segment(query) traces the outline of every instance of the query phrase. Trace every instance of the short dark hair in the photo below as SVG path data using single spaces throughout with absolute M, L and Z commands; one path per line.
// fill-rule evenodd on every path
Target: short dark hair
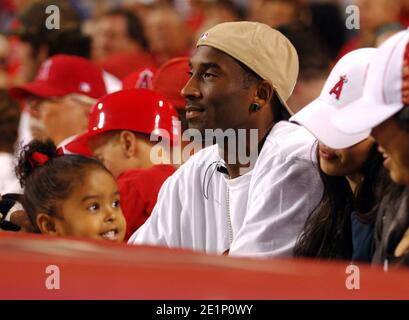
M 36 57 L 43 46 L 46 46 L 47 50 L 47 56 L 50 57 L 57 54 L 68 54 L 86 58 L 90 58 L 91 46 L 91 41 L 89 37 L 83 34 L 80 29 L 72 29 L 74 30 L 57 31 L 50 36 L 46 36 L 45 33 L 20 35 L 21 41 L 29 44 L 32 50 L 32 56 Z
M 329 72 L 331 62 L 329 52 L 327 48 L 311 27 L 301 22 L 296 22 L 285 25 L 283 25 L 277 28 L 294 46 L 297 52 L 299 60 L 299 79 L 308 80 L 322 77 L 326 78 Z
M 59 155 L 55 144 L 50 140 L 43 142 L 39 140 L 34 140 L 22 148 L 15 171 L 22 187 L 24 187 L 23 206 L 29 216 L 31 221 L 37 232 L 39 231 L 36 222 L 36 216 L 40 213 L 45 213 L 51 216 L 56 215 L 60 201 L 68 198 L 76 186 L 80 185 L 88 172 L 93 168 L 103 170 L 111 174 L 102 163 L 93 158 L 76 155 Z M 33 153 L 38 152 L 50 158 L 44 165 L 38 165 L 33 162 Z
M 20 19 L 22 27 L 18 30 L 18 35 L 22 41 L 30 44 L 35 57 L 42 46 L 47 46 L 48 50 L 48 57 L 57 54 L 72 54 L 88 58 L 90 55 L 90 39 L 81 33 L 81 21 L 80 17 L 72 5 L 68 1 L 60 0 L 44 0 L 30 5 L 20 14 Z M 60 29 L 56 30 L 47 28 L 45 22 L 48 16 L 45 9 L 50 5 L 57 5 L 61 11 Z
M 18 103 L 10 97 L 7 90 L 0 90 L 0 151 L 8 152 L 9 153 L 13 153 L 14 148 L 18 135 L 18 130 L 20 114 L 20 111 Z
M 246 65 L 240 61 L 236 60 L 242 69 L 243 79 L 243 84 L 242 82 L 243 88 L 244 89 L 249 89 L 252 84 L 256 84 L 262 81 L 263 80 L 261 76 L 260 76 L 251 69 Z
M 101 18 L 105 17 L 120 16 L 124 18 L 126 22 L 128 35 L 132 39 L 136 42 L 143 48 L 148 51 L 148 44 L 143 25 L 141 21 L 138 16 L 137 16 L 131 11 L 127 9 L 121 8 L 114 8 L 102 14 L 100 17 Z
M 325 44 L 330 60 L 337 59 L 346 39 L 345 19 L 344 14 L 340 8 L 339 4 L 334 1 L 316 1 L 309 4 L 310 20 L 311 26 L 312 26 L 316 36 Z
M 49 57 L 53 56 L 57 54 L 65 54 L 78 56 L 89 59 L 91 51 L 91 42 L 90 37 L 83 34 L 81 30 L 75 29 L 76 30 L 65 31 L 67 32 L 62 31 L 56 34 L 55 38 L 51 39 L 48 43 L 48 55 Z
M 245 16 L 244 10 L 241 7 L 231 0 L 221 0 L 217 1 L 214 1 L 214 4 L 218 6 L 223 7 L 227 10 L 228 10 L 237 16 L 239 20 L 244 20 Z

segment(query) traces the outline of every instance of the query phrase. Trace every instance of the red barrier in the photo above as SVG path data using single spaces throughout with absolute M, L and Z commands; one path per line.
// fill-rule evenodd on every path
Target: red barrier
M 363 265 L 359 265 L 359 280 L 355 278 L 355 285 L 359 282 L 359 289 L 348 289 L 346 283 L 351 275 L 346 273 L 347 263 L 333 263 L 287 259 L 257 260 L 205 255 L 187 251 L 109 243 L 47 237 L 43 236 L 0 232 L 0 299 L 244 299 L 409 299 L 409 273 L 407 269 L 390 270 L 386 273 L 381 269 Z M 46 273 L 49 264 L 58 267 L 60 289 L 46 289 L 51 277 L 58 276 L 54 271 Z M 355 269 L 354 276 L 358 275 Z

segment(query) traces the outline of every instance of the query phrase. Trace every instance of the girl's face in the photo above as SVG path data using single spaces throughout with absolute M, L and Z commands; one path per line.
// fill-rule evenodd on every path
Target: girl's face
M 363 166 L 374 143 L 373 138 L 369 138 L 349 148 L 333 150 L 319 142 L 319 161 L 322 171 L 326 174 L 332 176 L 348 176 L 360 173 Z
M 69 198 L 63 201 L 55 218 L 55 229 L 57 234 L 63 236 L 75 236 L 96 239 L 101 239 L 119 242 L 124 241 L 126 224 L 122 211 L 120 207 L 119 194 L 117 183 L 111 175 L 102 169 L 93 169 L 88 172 L 83 181 L 72 193 Z

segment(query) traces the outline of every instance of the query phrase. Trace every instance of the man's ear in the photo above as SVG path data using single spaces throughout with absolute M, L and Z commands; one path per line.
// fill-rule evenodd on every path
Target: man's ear
M 268 81 L 264 80 L 258 85 L 255 95 L 254 99 L 254 103 L 258 104 L 262 107 L 266 105 L 266 104 L 269 105 L 274 93 L 274 90 L 272 85 Z
M 134 133 L 130 131 L 126 130 L 124 130 L 120 132 L 119 141 L 121 145 L 122 150 L 124 154 L 127 158 L 135 157 L 136 156 L 138 152 L 138 148 L 137 139 Z
M 36 223 L 38 228 L 42 234 L 52 235 L 57 236 L 61 234 L 57 231 L 57 230 L 55 222 L 55 219 L 51 216 L 45 213 L 41 213 L 37 215 L 36 219 Z

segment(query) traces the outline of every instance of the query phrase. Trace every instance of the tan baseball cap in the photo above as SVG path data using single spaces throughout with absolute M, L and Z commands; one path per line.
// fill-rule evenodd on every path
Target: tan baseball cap
M 294 47 L 286 37 L 278 31 L 265 24 L 255 22 L 241 21 L 222 23 L 217 25 L 202 34 L 196 45 L 197 47 L 202 46 L 209 46 L 222 51 L 244 64 L 265 80 L 270 81 L 279 98 L 283 104 L 292 115 L 293 112 L 288 107 L 286 103 L 292 92 L 295 86 L 298 74 L 299 66 L 297 53 Z

